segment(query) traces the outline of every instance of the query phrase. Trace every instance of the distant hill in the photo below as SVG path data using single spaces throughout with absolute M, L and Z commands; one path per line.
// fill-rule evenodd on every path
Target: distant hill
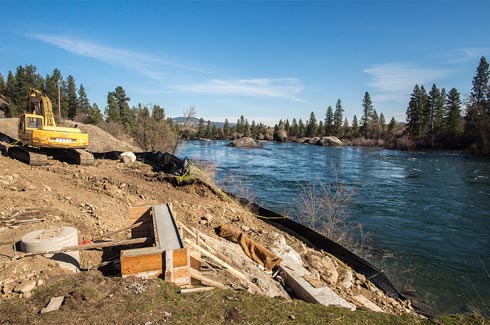
M 193 117 L 189 119 L 188 124 L 198 127 L 199 123 L 200 118 L 197 118 Z M 173 118 L 174 123 L 178 124 L 182 124 L 185 122 L 186 118 L 184 117 L 177 117 Z M 224 124 L 224 121 L 222 122 L 211 121 L 211 126 L 214 124 L 218 128 L 222 128 Z M 237 123 L 233 123 L 229 122 L 230 127 L 231 126 L 233 126 Z M 205 125 L 207 125 L 207 121 L 205 118 Z

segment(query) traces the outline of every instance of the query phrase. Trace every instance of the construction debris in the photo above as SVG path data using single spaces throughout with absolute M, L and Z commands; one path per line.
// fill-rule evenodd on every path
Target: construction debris
M 59 309 L 62 304 L 64 300 L 64 296 L 59 296 L 51 298 L 48 304 L 45 308 L 42 309 L 40 313 L 45 313 L 55 311 Z

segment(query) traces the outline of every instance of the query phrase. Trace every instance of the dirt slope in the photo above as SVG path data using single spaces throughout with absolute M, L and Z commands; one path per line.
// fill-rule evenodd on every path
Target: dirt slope
M 357 274 L 328 254 L 313 250 L 296 238 L 265 223 L 225 196 L 215 194 L 208 185 L 200 183 L 178 187 L 171 185 L 162 174 L 153 172 L 150 166 L 137 162 L 129 164 L 107 160 L 97 160 L 94 166 L 75 166 L 50 160 L 47 166 L 30 166 L 0 154 L 0 286 L 2 290 L 1 300 L 20 296 L 26 298 L 31 296 L 30 292 L 19 294 L 18 286 L 27 283 L 34 283 L 38 289 L 65 273 L 56 263 L 39 256 L 14 259 L 13 243 L 18 242 L 20 237 L 34 230 L 68 225 L 78 229 L 80 242 L 127 226 L 129 222 L 128 213 L 130 206 L 170 203 L 177 220 L 220 241 L 220 246 L 234 249 L 222 249 L 234 263 L 235 267 L 243 272 L 261 289 L 261 293 L 273 296 L 287 296 L 283 288 L 266 273 L 259 270 L 255 264 L 245 256 L 238 246 L 218 237 L 214 228 L 224 223 L 243 230 L 250 237 L 268 247 L 274 242 L 276 234 L 282 234 L 288 244 L 301 254 L 306 267 L 312 271 L 316 268 L 317 280 L 325 282 L 342 297 L 358 306 L 363 306 L 354 298 L 362 295 L 386 312 L 394 314 L 412 313 L 410 305 L 387 297 L 362 276 Z M 96 251 L 81 252 L 81 265 L 84 270 L 97 269 L 107 272 L 103 266 L 107 261 L 118 257 L 118 251 Z M 207 267 L 207 276 L 231 288 L 248 288 L 219 268 Z M 114 143 L 115 147 L 108 147 L 104 150 L 121 150 L 119 144 L 101 131 L 94 129 L 101 134 L 95 142 L 100 145 Z M 0 119 L 0 132 L 8 134 L 13 122 Z M 124 239 L 128 237 L 128 232 L 122 232 L 112 239 Z

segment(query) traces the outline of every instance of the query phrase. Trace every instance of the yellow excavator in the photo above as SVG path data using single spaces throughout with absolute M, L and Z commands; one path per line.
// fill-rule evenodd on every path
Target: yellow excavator
M 18 131 L 19 141 L 17 145 L 8 148 L 9 156 L 31 165 L 45 165 L 48 161 L 48 156 L 52 156 L 54 159 L 66 162 L 71 164 L 86 165 L 94 165 L 94 156 L 89 152 L 85 150 L 88 148 L 88 134 L 81 132 L 79 128 L 62 127 L 56 126 L 50 99 L 39 91 L 31 88 L 29 92 L 28 109 L 31 113 L 22 114 L 19 118 Z

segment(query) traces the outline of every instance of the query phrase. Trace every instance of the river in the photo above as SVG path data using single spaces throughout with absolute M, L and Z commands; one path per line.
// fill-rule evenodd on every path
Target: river
M 292 143 L 265 143 L 263 148 L 248 149 L 227 147 L 225 141 L 190 141 L 181 144 L 176 155 L 182 158 L 186 156 L 193 160 L 211 161 L 216 167 L 216 179 L 218 184 L 228 179 L 230 174 L 239 181 L 241 189 L 252 195 L 258 204 L 280 213 L 285 212 L 294 220 L 298 195 L 298 184 L 308 182 L 332 184 L 336 180 L 354 186 L 355 193 L 349 206 L 350 222 L 361 224 L 371 249 L 369 255 L 364 257 L 384 271 L 401 292 L 409 295 L 411 299 L 437 313 L 452 313 L 472 311 L 490 315 L 490 159 L 465 155 L 459 152 L 443 151 L 425 152 L 388 150 L 370 147 L 325 147 Z

